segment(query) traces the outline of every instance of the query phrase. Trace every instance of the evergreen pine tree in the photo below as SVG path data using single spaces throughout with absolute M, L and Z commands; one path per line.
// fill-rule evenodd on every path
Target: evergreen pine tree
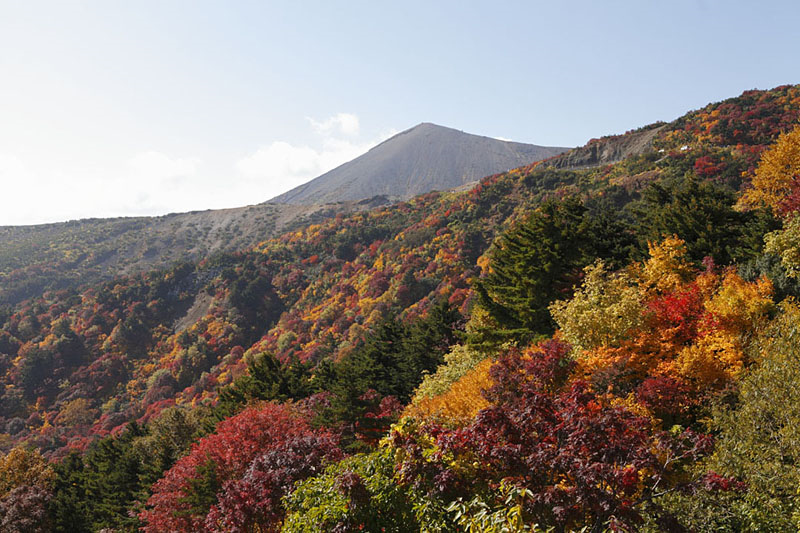
M 54 469 L 57 475 L 53 485 L 53 497 L 49 503 L 48 509 L 54 533 L 81 533 L 90 531 L 89 527 L 88 506 L 85 471 L 83 459 L 78 452 L 72 452 L 60 462 L 54 464 Z
M 581 270 L 590 260 L 587 256 L 588 242 L 583 218 L 586 210 L 579 200 L 571 198 L 562 202 L 546 201 L 528 219 L 500 236 L 490 254 L 491 265 L 489 273 L 475 284 L 479 305 L 486 309 L 500 328 L 499 338 L 528 340 L 537 334 L 545 334 L 552 331 L 553 323 L 547 307 L 553 300 L 567 296 Z

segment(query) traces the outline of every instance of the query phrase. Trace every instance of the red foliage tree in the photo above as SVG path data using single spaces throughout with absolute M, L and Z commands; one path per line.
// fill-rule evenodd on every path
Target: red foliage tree
M 0 531 L 7 533 L 45 533 L 51 530 L 47 509 L 47 505 L 52 495 L 48 489 L 38 485 L 24 485 L 11 490 L 0 502 Z
M 705 155 L 697 159 L 694 164 L 694 169 L 697 175 L 703 178 L 708 178 L 716 176 L 725 170 L 726 166 L 724 162 L 717 161 L 713 156 Z
M 282 497 L 290 492 L 295 482 L 320 473 L 325 464 L 343 457 L 336 441 L 328 432 L 317 435 L 311 434 L 293 437 L 254 459 L 241 479 L 227 482 L 219 499 L 219 503 L 212 508 L 206 519 L 206 527 L 211 531 L 231 533 L 244 533 L 252 531 L 278 531 L 285 510 L 281 502 Z
M 566 362 L 564 344 L 553 342 L 528 360 L 509 355 L 499 360 L 492 372 L 496 385 L 488 394 L 496 405 L 480 412 L 473 424 L 467 428 L 450 431 L 439 428 L 425 428 L 436 444 L 432 452 L 423 450 L 426 439 L 417 439 L 414 434 L 394 433 L 394 442 L 406 452 L 400 471 L 406 481 L 428 487 L 432 495 L 447 500 L 472 494 L 483 487 L 494 488 L 503 480 L 529 489 L 532 494 L 525 501 L 525 511 L 538 523 L 562 529 L 613 522 L 618 528 L 633 529 L 642 519 L 640 506 L 649 500 L 657 490 L 669 487 L 680 466 L 709 451 L 711 438 L 688 431 L 677 438 L 662 432 L 654 436 L 650 420 L 618 407 L 606 407 L 582 380 L 558 388 L 559 375 Z
M 215 530 L 207 525 L 206 516 L 211 508 L 223 497 L 213 516 L 219 520 L 221 510 L 238 509 L 233 519 L 243 524 L 251 520 L 271 519 L 278 512 L 280 496 L 293 481 L 311 473 L 325 460 L 338 458 L 335 437 L 327 432 L 315 432 L 304 415 L 288 406 L 270 403 L 259 407 L 250 408 L 235 416 L 220 423 L 216 433 L 202 439 L 193 446 L 189 454 L 178 461 L 153 487 L 153 493 L 140 517 L 144 523 L 143 531 L 155 533 L 163 531 L 192 532 Z M 240 507 L 242 497 L 254 498 L 253 503 L 260 502 L 270 505 L 259 518 L 259 510 Z M 313 441 L 320 446 L 321 456 L 311 455 L 303 459 L 297 455 Z M 255 490 L 254 494 L 244 494 L 244 489 Z
M 668 340 L 675 345 L 685 344 L 697 338 L 700 319 L 704 312 L 703 297 L 697 284 L 690 284 L 686 287 L 658 296 L 649 302 L 649 307 L 652 312 L 651 319 L 651 326 L 654 331 L 660 331 L 664 341 Z
M 653 376 L 645 379 L 636 389 L 635 396 L 637 401 L 652 411 L 655 416 L 664 421 L 666 426 L 671 422 L 676 422 L 684 417 L 686 413 L 695 402 L 690 389 L 685 383 L 668 376 Z

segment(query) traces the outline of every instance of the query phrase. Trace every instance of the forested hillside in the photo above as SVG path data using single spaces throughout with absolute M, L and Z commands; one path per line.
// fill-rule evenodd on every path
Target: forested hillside
M 800 370 L 797 340 L 799 247 L 800 85 L 749 92 L 665 123 L 600 140 L 558 158 L 486 178 L 469 191 L 425 194 L 403 203 L 333 217 L 263 241 L 254 247 L 75 289 L 50 290 L 8 307 L 0 318 L 0 529 L 24 531 L 647 531 L 792 531 L 800 527 L 798 448 Z
M 367 209 L 435 190 L 447 190 L 474 182 L 486 175 L 560 154 L 567 149 L 508 142 L 470 134 L 431 124 L 421 124 L 389 139 L 365 154 L 307 183 L 265 203 L 237 208 L 199 211 L 161 216 L 79 220 L 50 224 L 0 227 L 0 305 L 13 305 L 48 290 L 68 289 L 160 268 L 168 268 L 182 261 L 198 262 L 217 253 L 234 252 L 250 248 L 260 241 L 332 216 Z
M 233 252 L 247 248 L 269 236 L 275 236 L 292 227 L 332 216 L 336 213 L 362 209 L 363 205 L 342 203 L 337 205 L 289 206 L 262 204 L 239 208 L 202 211 L 161 216 L 102 219 L 88 219 L 32 226 L 0 226 L 0 305 L 13 305 L 45 291 L 79 287 L 124 275 L 130 275 L 158 268 L 166 268 L 182 261 L 197 261 L 219 252 Z

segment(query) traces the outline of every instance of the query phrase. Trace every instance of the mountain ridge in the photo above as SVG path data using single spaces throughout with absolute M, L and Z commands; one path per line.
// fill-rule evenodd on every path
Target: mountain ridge
M 55 223 L 19 226 L 0 226 L 0 305 L 13 304 L 49 289 L 63 289 L 94 283 L 121 275 L 129 275 L 186 261 L 198 261 L 217 253 L 227 253 L 249 248 L 264 240 L 301 226 L 342 214 L 368 209 L 438 189 L 450 189 L 436 180 L 436 174 L 445 172 L 445 166 L 429 171 L 430 181 L 411 192 L 391 195 L 383 191 L 371 191 L 352 199 L 326 198 L 314 203 L 277 203 L 272 200 L 254 205 L 223 209 L 203 210 L 149 217 L 92 218 Z M 374 147 L 371 151 L 384 147 L 393 140 L 421 130 L 443 132 L 489 141 L 521 150 L 535 146 L 496 140 L 425 122 L 398 134 Z M 495 172 L 482 173 L 480 167 L 457 184 L 461 188 Z M 395 158 L 407 157 L 394 150 Z
M 564 153 L 569 148 L 559 147 L 548 147 L 495 139 L 427 122 L 423 122 L 395 135 L 372 148 L 368 152 L 268 201 L 273 204 L 299 204 L 330 203 L 340 201 L 356 201 L 377 196 L 385 196 L 393 201 L 404 200 L 435 190 L 447 190 L 460 187 L 483 177 L 523 166 Z

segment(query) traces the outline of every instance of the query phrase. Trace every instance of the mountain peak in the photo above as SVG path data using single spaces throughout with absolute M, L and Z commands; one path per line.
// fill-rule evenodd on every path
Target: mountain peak
M 434 123 L 428 122 L 422 122 L 405 131 L 410 131 L 420 129 L 431 128 L 439 128 L 447 130 L 451 130 L 455 131 L 454 129 L 443 126 L 438 125 Z
M 361 156 L 285 193 L 273 198 L 269 203 L 298 204 L 302 205 L 362 200 L 376 196 L 385 196 L 394 200 L 401 200 L 435 190 L 446 190 L 465 185 L 486 176 L 529 164 L 565 152 L 566 148 L 548 147 L 504 141 L 476 135 L 428 122 L 422 122 L 382 142 Z

